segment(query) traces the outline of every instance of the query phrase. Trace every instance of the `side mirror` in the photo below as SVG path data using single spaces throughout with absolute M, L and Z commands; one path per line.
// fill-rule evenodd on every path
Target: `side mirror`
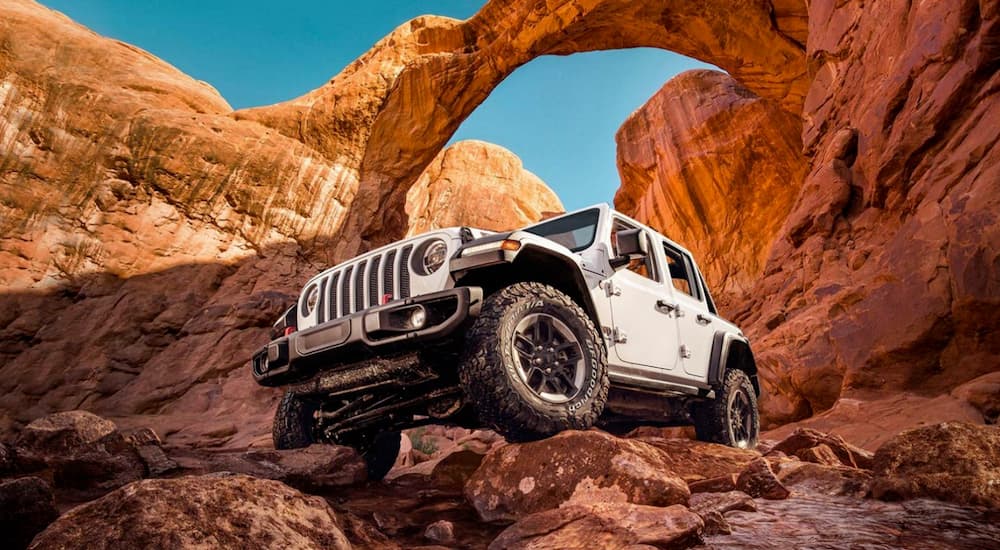
M 616 246 L 619 256 L 625 257 L 644 256 L 648 254 L 647 240 L 644 237 L 641 229 L 630 229 L 628 230 L 619 231 L 615 234 Z
M 648 255 L 648 242 L 641 229 L 631 229 L 619 231 L 614 235 L 615 247 L 618 253 L 618 257 L 610 259 L 610 262 L 613 268 L 617 269 L 626 265 L 633 259 L 637 257 L 643 257 Z

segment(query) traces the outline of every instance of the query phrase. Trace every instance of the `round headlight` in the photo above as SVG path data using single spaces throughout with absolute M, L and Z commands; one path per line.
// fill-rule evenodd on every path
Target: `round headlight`
M 319 287 L 313 284 L 306 293 L 306 297 L 302 306 L 302 312 L 303 316 L 308 316 L 315 308 L 319 299 Z
M 436 240 L 424 248 L 424 252 L 422 262 L 424 274 L 430 275 L 435 272 L 445 263 L 447 255 L 447 248 L 446 243 L 440 240 Z

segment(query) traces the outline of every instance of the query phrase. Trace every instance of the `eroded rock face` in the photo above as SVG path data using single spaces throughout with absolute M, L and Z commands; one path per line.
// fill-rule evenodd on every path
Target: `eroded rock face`
M 810 2 L 808 51 L 816 72 L 803 110 L 803 144 L 810 170 L 746 307 L 734 315 L 755 342 L 765 398 L 761 400 L 765 424 L 774 425 L 821 412 L 843 397 L 869 400 L 904 391 L 932 398 L 997 368 L 1000 319 L 995 314 L 1000 294 L 1000 268 L 996 261 L 1000 238 L 1000 148 L 996 148 L 995 114 L 1000 108 L 997 35 L 1000 16 L 996 4 L 967 0 L 943 3 L 864 3 Z M 913 427 L 924 409 L 920 405 L 906 412 L 914 418 L 899 427 Z M 863 409 L 856 422 L 875 417 Z
M 1000 428 L 957 423 L 944 423 L 902 432 L 880 448 L 875 455 L 871 495 L 886 501 L 927 497 L 962 504 L 1000 508 Z
M 998 10 L 996 5 L 969 0 L 931 5 L 902 2 L 865 3 L 809 2 L 807 31 L 789 2 L 773 2 L 775 18 L 788 36 L 805 45 L 814 73 L 797 129 L 793 119 L 762 146 L 766 165 L 798 167 L 786 172 L 795 191 L 768 203 L 775 193 L 723 194 L 739 183 L 739 168 L 761 156 L 733 157 L 730 137 L 748 136 L 754 121 L 739 118 L 749 100 L 736 93 L 721 94 L 706 73 L 692 73 L 667 84 L 618 134 L 623 185 L 616 203 L 687 242 L 698 254 L 714 288 L 747 290 L 743 296 L 723 298 L 724 311 L 746 330 L 754 343 L 764 389 L 761 404 L 765 428 L 819 414 L 845 398 L 874 402 L 904 391 L 922 399 L 942 396 L 963 383 L 996 370 L 1000 325 L 995 314 L 1000 286 L 996 251 L 1000 242 L 1000 162 L 993 114 L 997 111 Z M 923 423 L 923 407 L 916 398 L 897 411 L 885 433 Z M 731 211 L 739 223 L 765 229 L 747 232 L 724 228 L 721 242 L 712 242 L 712 233 Z M 801 150 L 774 136 L 797 135 L 801 128 Z M 987 399 L 975 396 L 983 418 L 992 418 Z M 865 410 L 847 423 L 860 424 L 875 416 Z M 880 442 L 876 433 L 858 433 L 874 447 Z M 964 413 L 950 407 L 946 419 L 965 420 Z M 764 125 L 775 125 L 779 117 L 769 116 Z
M 226 547 L 348 549 L 350 545 L 340 528 L 335 514 L 323 499 L 304 495 L 281 483 L 238 475 L 209 475 L 171 479 L 138 481 L 66 513 L 35 538 L 31 549 L 66 547 L 110 548 L 182 547 L 187 548 L 213 548 Z
M 725 316 L 732 302 L 748 291 L 762 274 L 769 252 L 796 197 L 806 172 L 806 159 L 802 154 L 800 117 L 780 108 L 777 103 L 760 98 L 729 75 L 715 71 L 695 70 L 675 76 L 626 120 L 616 134 L 618 167 L 623 183 L 615 196 L 615 207 L 687 247 L 692 252 Z
M 686 483 L 670 471 L 663 452 L 651 446 L 634 440 L 620 439 L 599 431 L 594 430 L 585 432 L 567 431 L 542 441 L 501 446 L 489 453 L 465 486 L 465 494 L 484 521 L 516 520 L 530 514 L 555 508 L 568 501 L 595 502 L 623 502 L 661 506 L 686 503 L 690 493 Z

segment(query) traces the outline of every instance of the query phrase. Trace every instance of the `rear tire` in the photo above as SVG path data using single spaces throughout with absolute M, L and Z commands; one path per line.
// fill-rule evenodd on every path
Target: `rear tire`
M 756 395 L 753 385 L 745 372 L 734 369 L 727 369 L 725 379 L 714 400 L 696 405 L 693 411 L 697 438 L 702 441 L 724 444 L 732 447 L 752 449 L 756 447 L 759 439 L 759 418 Z
M 511 441 L 527 441 L 547 437 L 568 429 L 586 429 L 593 425 L 602 412 L 607 399 L 609 384 L 604 343 L 589 317 L 569 296 L 552 287 L 534 282 L 521 282 L 499 290 L 485 299 L 481 313 L 467 334 L 464 352 L 459 367 L 460 382 L 470 403 L 475 406 L 482 422 L 495 429 Z
M 273 424 L 272 433 L 274 447 L 279 450 L 294 449 L 306 447 L 316 442 L 313 431 L 315 420 L 314 415 L 317 409 L 316 404 L 303 399 L 291 391 L 286 391 L 277 408 Z

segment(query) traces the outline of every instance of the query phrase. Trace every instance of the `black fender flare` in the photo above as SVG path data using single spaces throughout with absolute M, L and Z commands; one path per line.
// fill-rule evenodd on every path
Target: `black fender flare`
M 488 277 L 491 272 L 501 280 L 510 283 L 517 282 L 523 277 L 538 282 L 549 284 L 573 297 L 591 318 L 603 336 L 596 308 L 580 266 L 569 257 L 541 246 L 527 243 L 516 251 L 489 251 L 452 261 L 452 274 L 458 284 L 472 276 Z M 476 285 L 488 287 L 481 279 L 477 279 Z
M 746 372 L 754 387 L 756 394 L 760 396 L 760 387 L 756 362 L 748 340 L 745 336 L 731 332 L 717 331 L 713 337 L 708 374 L 708 383 L 715 388 L 721 388 L 727 368 L 735 368 Z

